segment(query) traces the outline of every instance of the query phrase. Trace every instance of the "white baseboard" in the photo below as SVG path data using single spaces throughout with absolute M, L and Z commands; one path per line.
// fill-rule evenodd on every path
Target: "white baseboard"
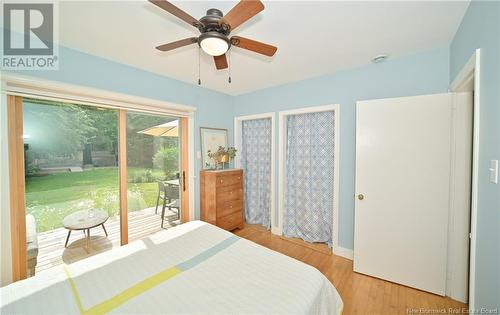
M 349 260 L 353 260 L 353 250 L 338 246 L 334 246 L 333 253 L 335 255 L 336 255 L 349 259 Z

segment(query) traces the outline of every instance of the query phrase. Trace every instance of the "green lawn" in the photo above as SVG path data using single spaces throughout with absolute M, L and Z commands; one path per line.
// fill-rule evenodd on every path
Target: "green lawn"
M 72 172 L 26 178 L 26 206 L 27 212 L 32 214 L 36 217 L 38 231 L 41 232 L 61 227 L 63 218 L 67 215 L 78 210 L 93 208 L 105 209 L 111 216 L 118 214 L 119 208 L 119 192 L 118 185 L 119 177 L 118 168 L 97 168 L 92 170 L 70 173 Z M 148 182 L 144 179 L 139 178 L 140 183 L 133 183 L 129 180 L 128 191 L 128 200 L 129 212 L 155 206 L 158 189 L 156 181 Z M 129 169 L 129 179 L 136 178 L 146 170 L 137 169 Z M 153 171 L 154 178 L 162 177 L 161 171 Z

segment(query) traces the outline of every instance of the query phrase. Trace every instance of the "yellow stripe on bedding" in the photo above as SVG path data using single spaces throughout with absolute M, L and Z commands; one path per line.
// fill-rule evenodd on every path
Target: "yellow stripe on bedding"
M 96 305 L 87 310 L 83 310 L 82 314 L 94 315 L 101 314 L 105 314 L 124 303 L 133 298 L 137 296 L 171 278 L 182 272 L 177 267 L 172 267 L 150 277 L 144 280 L 125 290 L 108 300 L 102 303 Z
M 153 288 L 167 280 L 174 277 L 179 274 L 192 268 L 207 260 L 234 243 L 241 238 L 235 236 L 231 236 L 210 248 L 183 262 L 151 276 L 127 289 L 105 301 L 85 310 L 81 302 L 81 299 L 74 282 L 66 266 L 64 268 L 74 296 L 81 314 L 95 315 L 106 314 L 131 299 Z
M 81 314 L 85 313 L 84 312 L 83 303 L 82 305 L 81 299 L 76 288 L 75 284 L 67 267 L 65 266 L 63 266 L 70 285 L 71 290 L 73 294 L 77 304 L 77 306 Z

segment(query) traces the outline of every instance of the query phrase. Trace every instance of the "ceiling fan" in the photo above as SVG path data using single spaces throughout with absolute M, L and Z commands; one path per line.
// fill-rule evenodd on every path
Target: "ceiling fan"
M 255 0 L 242 0 L 235 6 L 224 16 L 220 10 L 214 8 L 207 10 L 206 16 L 198 20 L 166 0 L 148 0 L 152 3 L 191 25 L 197 28 L 202 34 L 198 37 L 192 37 L 161 45 L 155 48 L 161 51 L 167 51 L 193 44 L 198 43 L 202 50 L 213 57 L 217 70 L 228 68 L 228 62 L 225 54 L 231 46 L 234 46 L 268 56 L 273 56 L 277 50 L 277 47 L 239 36 L 233 36 L 229 38 L 229 34 L 236 28 L 263 10 L 264 6 L 261 1 Z

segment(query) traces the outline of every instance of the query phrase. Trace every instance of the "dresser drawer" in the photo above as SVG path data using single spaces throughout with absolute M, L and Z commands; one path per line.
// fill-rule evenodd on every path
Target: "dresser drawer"
M 227 230 L 232 230 L 236 228 L 242 228 L 244 224 L 244 196 L 243 171 L 240 169 L 230 169 L 228 170 L 211 170 L 201 171 L 200 176 L 200 191 L 201 195 L 200 206 L 202 220 L 218 226 Z
M 243 214 L 241 211 L 221 218 L 217 218 L 217 226 L 223 229 L 228 230 L 232 230 L 236 228 L 244 226 L 243 225 Z
M 217 203 L 217 219 L 223 217 L 236 212 L 242 212 L 243 206 L 243 202 L 240 198 L 239 200 L 234 200 Z
M 238 184 L 232 184 L 234 185 L 225 186 L 218 188 L 216 192 L 216 199 L 217 203 L 222 202 L 234 200 L 238 200 L 242 199 L 243 195 L 243 188 Z
M 238 173 L 222 174 L 217 176 L 217 184 L 216 182 L 217 187 L 221 187 L 235 185 L 235 184 L 242 185 L 242 175 L 239 171 Z

